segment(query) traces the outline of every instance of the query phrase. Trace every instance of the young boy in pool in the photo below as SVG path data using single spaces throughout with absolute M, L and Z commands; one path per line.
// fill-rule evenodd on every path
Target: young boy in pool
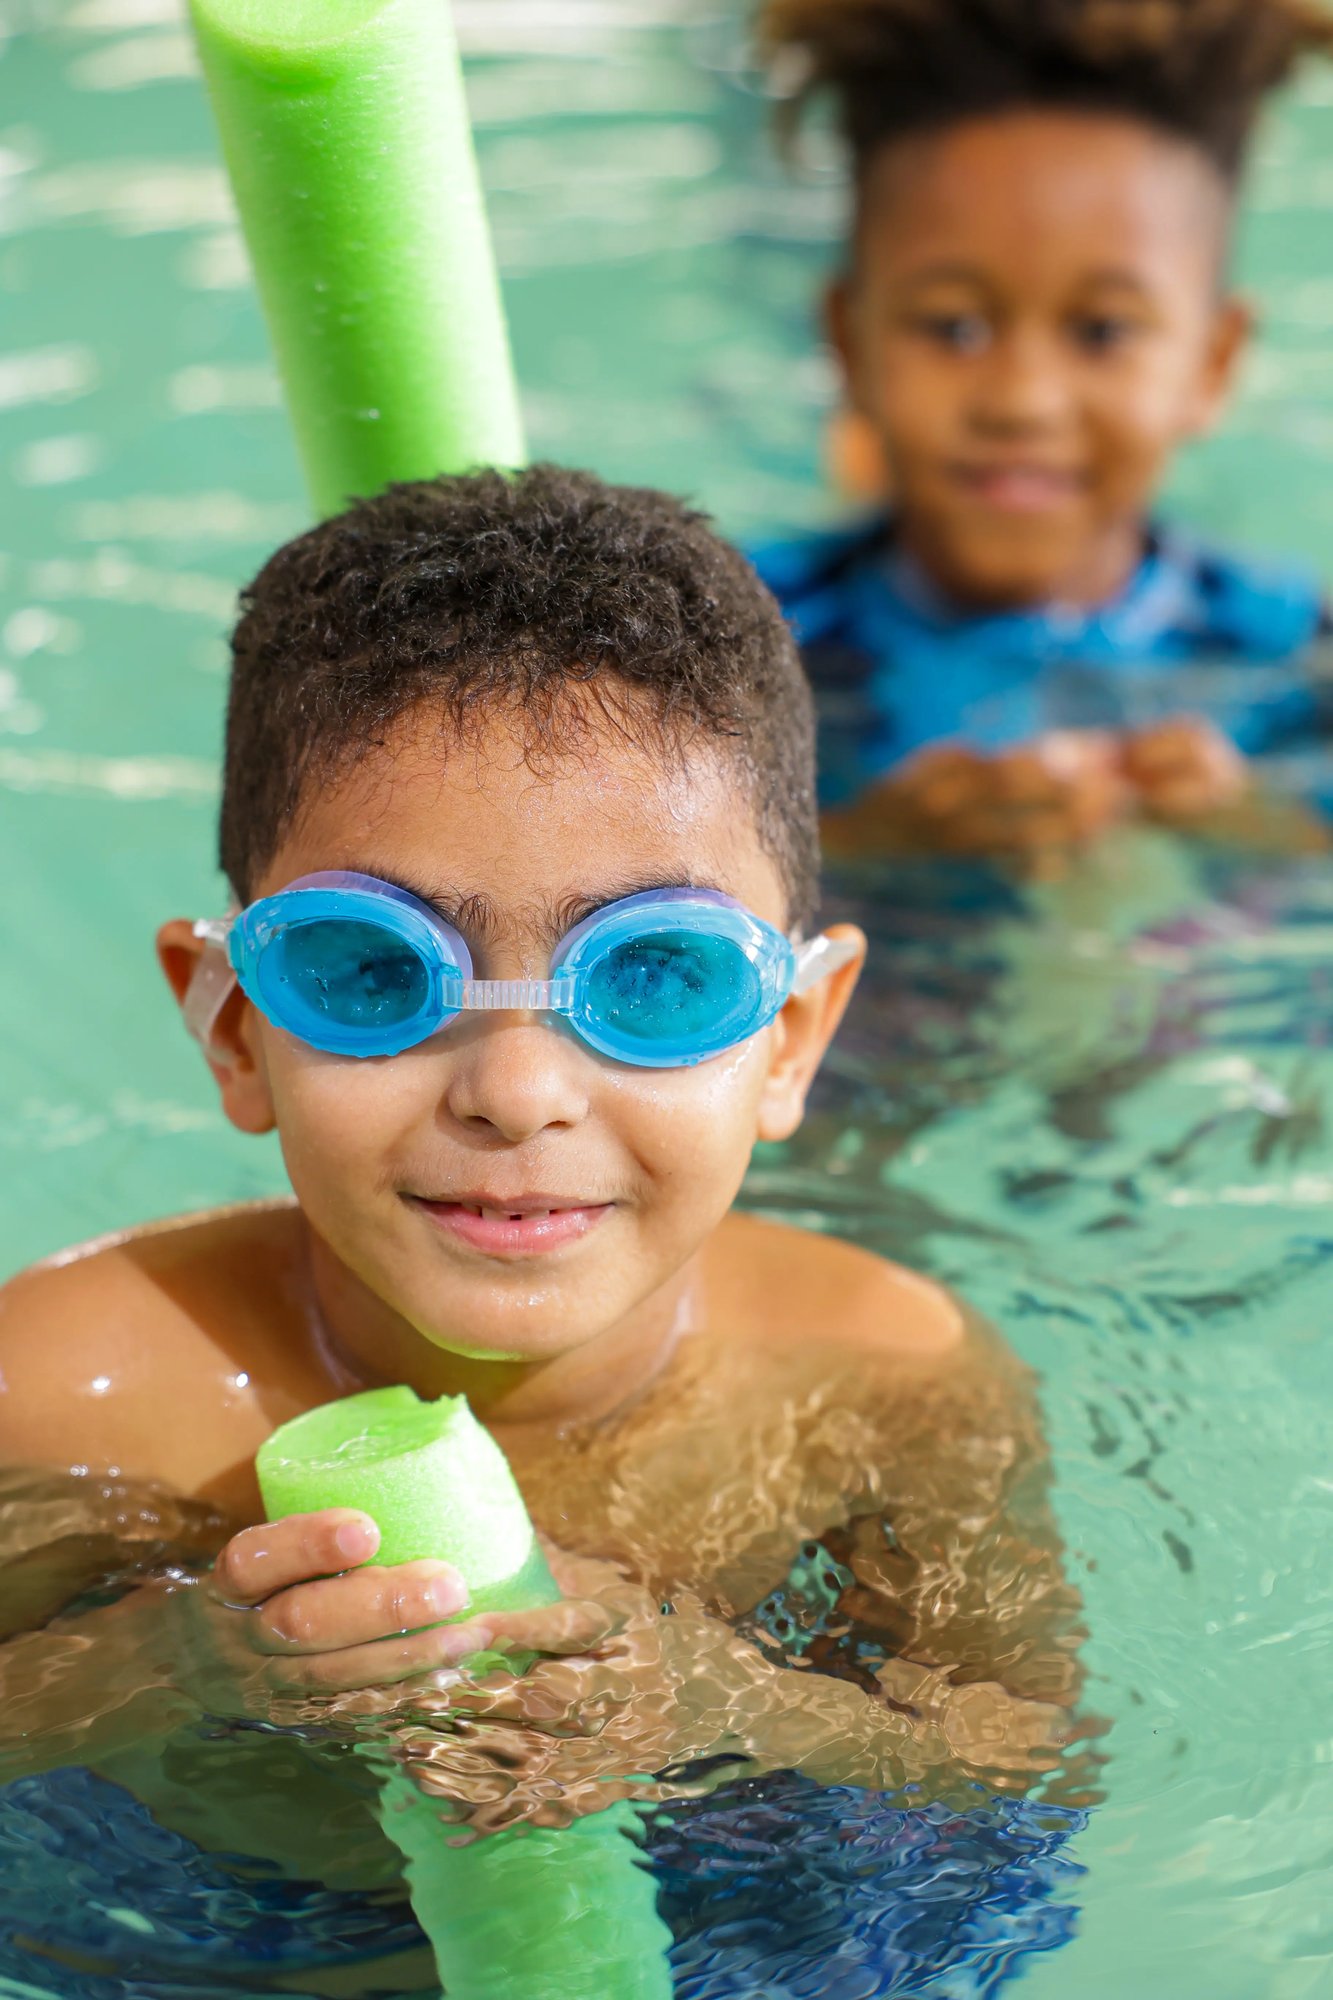
M 187 1628 L 162 1668 L 220 1709 L 298 1694 L 405 1687 L 414 1712 L 458 1660 L 490 1644 L 577 1655 L 477 1704 L 601 1704 L 581 1768 L 586 1783 L 716 1754 L 883 1784 L 963 1768 L 1021 1788 L 1054 1762 L 1076 1684 L 1077 1616 L 1044 1503 L 1040 1432 L 1022 1371 L 939 1287 L 848 1245 L 732 1212 L 755 1142 L 788 1138 L 856 980 L 865 940 L 847 925 L 811 935 L 818 873 L 811 701 L 789 633 L 749 566 L 674 501 L 549 468 L 398 487 L 305 534 L 274 555 L 246 594 L 234 642 L 220 849 L 239 916 L 164 925 L 159 955 L 235 1127 L 278 1134 L 296 1198 L 149 1226 L 36 1267 L 0 1293 L 0 1461 L 148 1482 L 221 1509 L 228 1529 L 209 1587 L 174 1593 Z M 374 1568 L 375 1523 L 345 1509 L 263 1525 L 252 1458 L 275 1425 L 340 1394 L 386 1381 L 466 1396 L 506 1449 L 569 1597 L 556 1612 L 464 1619 L 468 1580 L 441 1562 Z M 6 1705 L 12 1734 L 48 1726 L 57 1675 L 38 1646 Z M 813 1540 L 837 1601 L 805 1616 L 793 1565 Z M 160 1657 L 163 1604 L 142 1591 L 123 1610 L 149 1657 Z
M 1245 787 L 1243 759 L 1312 724 L 1315 698 L 1297 683 L 1234 674 L 1212 722 L 1144 718 L 1143 690 L 1177 666 L 1180 708 L 1191 707 L 1190 663 L 1239 666 L 1297 660 L 1326 622 L 1316 581 L 1204 547 L 1157 520 L 1157 494 L 1177 449 L 1212 426 L 1227 403 L 1252 322 L 1226 278 L 1238 182 L 1259 106 L 1305 54 L 1333 47 L 1333 18 L 1315 0 L 768 0 L 760 16 L 765 43 L 799 81 L 794 105 L 831 95 L 853 162 L 853 224 L 845 269 L 830 289 L 827 320 L 851 409 L 882 460 L 889 505 L 857 528 L 761 551 L 758 565 L 795 625 L 822 710 L 821 775 L 834 839 L 855 844 L 888 835 L 957 850 L 1038 853 L 1086 838 L 1127 810 L 1183 822 L 1235 801 Z

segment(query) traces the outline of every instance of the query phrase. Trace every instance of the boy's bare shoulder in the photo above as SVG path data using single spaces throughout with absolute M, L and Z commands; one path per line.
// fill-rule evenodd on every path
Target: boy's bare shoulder
M 962 1347 L 968 1330 L 962 1309 L 946 1290 L 932 1280 L 833 1237 L 734 1213 L 721 1228 L 715 1246 L 715 1293 L 725 1297 L 729 1323 L 753 1328 L 765 1340 L 788 1334 L 807 1345 L 813 1337 L 846 1353 L 935 1364 Z
M 79 1466 L 157 1482 L 229 1505 L 249 1481 L 248 1458 L 283 1415 L 308 1402 L 310 1364 L 301 1342 L 282 1339 L 283 1322 L 299 1323 L 295 1276 L 300 1225 L 294 1208 L 266 1205 L 186 1217 L 80 1247 L 31 1267 L 0 1288 L 0 1461 L 60 1468 Z

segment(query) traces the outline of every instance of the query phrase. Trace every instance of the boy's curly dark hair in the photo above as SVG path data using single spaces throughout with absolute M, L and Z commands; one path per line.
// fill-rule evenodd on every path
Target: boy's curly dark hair
M 1260 105 L 1306 55 L 1333 52 L 1333 17 L 1319 0 L 766 0 L 759 13 L 760 43 L 770 55 L 794 59 L 797 75 L 785 115 L 790 126 L 812 94 L 831 91 L 859 172 L 885 143 L 907 134 L 1023 105 L 1077 108 L 1134 116 L 1198 144 L 1229 181 L 1238 175 Z
M 608 485 L 591 474 L 541 464 L 513 476 L 490 471 L 394 486 L 278 549 L 245 592 L 234 638 L 220 835 L 220 863 L 242 900 L 271 858 L 307 787 L 334 777 L 417 708 L 434 708 L 454 736 L 465 736 L 498 706 L 526 716 L 533 760 L 575 748 L 593 710 L 637 742 L 687 758 L 692 744 L 721 744 L 736 765 L 764 847 L 781 871 L 793 924 L 807 924 L 815 911 L 819 867 L 812 700 L 795 645 L 775 603 L 745 559 L 712 531 L 705 516 L 656 491 Z

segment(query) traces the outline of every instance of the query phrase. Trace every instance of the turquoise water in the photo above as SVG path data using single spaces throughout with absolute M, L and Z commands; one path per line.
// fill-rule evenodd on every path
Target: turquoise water
M 750 1192 L 760 1206 L 841 1230 L 940 1273 L 978 1302 L 1041 1371 L 1071 1565 L 1088 1605 L 1092 1704 L 1109 1718 L 1107 1793 L 1052 1892 L 1080 1910 L 1071 1943 L 1004 1967 L 1035 1995 L 1290 2000 L 1333 1994 L 1333 1932 L 1326 1885 L 1333 1821 L 1327 1651 L 1332 1625 L 1329 1284 L 1333 1174 L 1327 1119 L 1333 874 L 1324 863 L 1206 853 L 1145 836 L 1121 841 L 1066 885 L 1020 898 L 948 870 L 836 884 L 876 932 L 873 973 L 813 1125 L 789 1156 L 760 1162 Z M 225 1127 L 154 974 L 148 940 L 162 915 L 219 906 L 210 859 L 227 622 L 235 587 L 303 517 L 299 481 L 184 32 L 173 0 L 34 0 L 0 12 L 0 848 L 6 860 L 0 995 L 0 1267 L 135 1219 L 279 1189 L 278 1154 Z M 836 176 L 816 158 L 794 184 L 769 159 L 761 103 L 743 76 L 738 10 L 682 0 L 464 0 L 472 98 L 536 448 L 699 495 L 738 533 L 829 511 L 817 464 L 831 381 L 812 343 L 811 300 L 839 214 Z M 1266 339 L 1229 429 L 1180 470 L 1180 502 L 1205 526 L 1326 563 L 1333 544 L 1333 265 L 1327 265 L 1333 99 L 1325 82 L 1288 107 L 1268 138 L 1241 247 L 1242 274 L 1263 303 Z

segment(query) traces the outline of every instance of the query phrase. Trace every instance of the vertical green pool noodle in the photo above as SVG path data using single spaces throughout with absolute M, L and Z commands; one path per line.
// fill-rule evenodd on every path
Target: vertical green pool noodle
M 189 0 L 199 51 L 309 486 L 319 513 L 328 515 L 390 483 L 488 464 L 511 468 L 524 462 L 524 446 L 516 387 L 447 0 Z
M 433 1803 L 396 1766 L 384 1784 L 380 1822 L 405 1857 L 414 1910 L 432 1945 L 448 2000 L 670 2000 L 669 1931 L 657 1914 L 654 1883 L 636 1857 L 637 1814 L 624 1802 L 563 1829 L 530 1828 L 472 1840 L 440 1821 Z M 337 1506 L 365 1510 L 380 1526 L 379 1565 L 435 1558 L 456 1564 L 470 1587 L 471 1603 L 462 1615 L 549 1605 L 559 1596 L 509 1466 L 498 1446 L 459 1397 L 424 1403 L 407 1387 L 371 1390 L 309 1412 L 280 1428 L 261 1448 L 255 1464 L 268 1517 Z

